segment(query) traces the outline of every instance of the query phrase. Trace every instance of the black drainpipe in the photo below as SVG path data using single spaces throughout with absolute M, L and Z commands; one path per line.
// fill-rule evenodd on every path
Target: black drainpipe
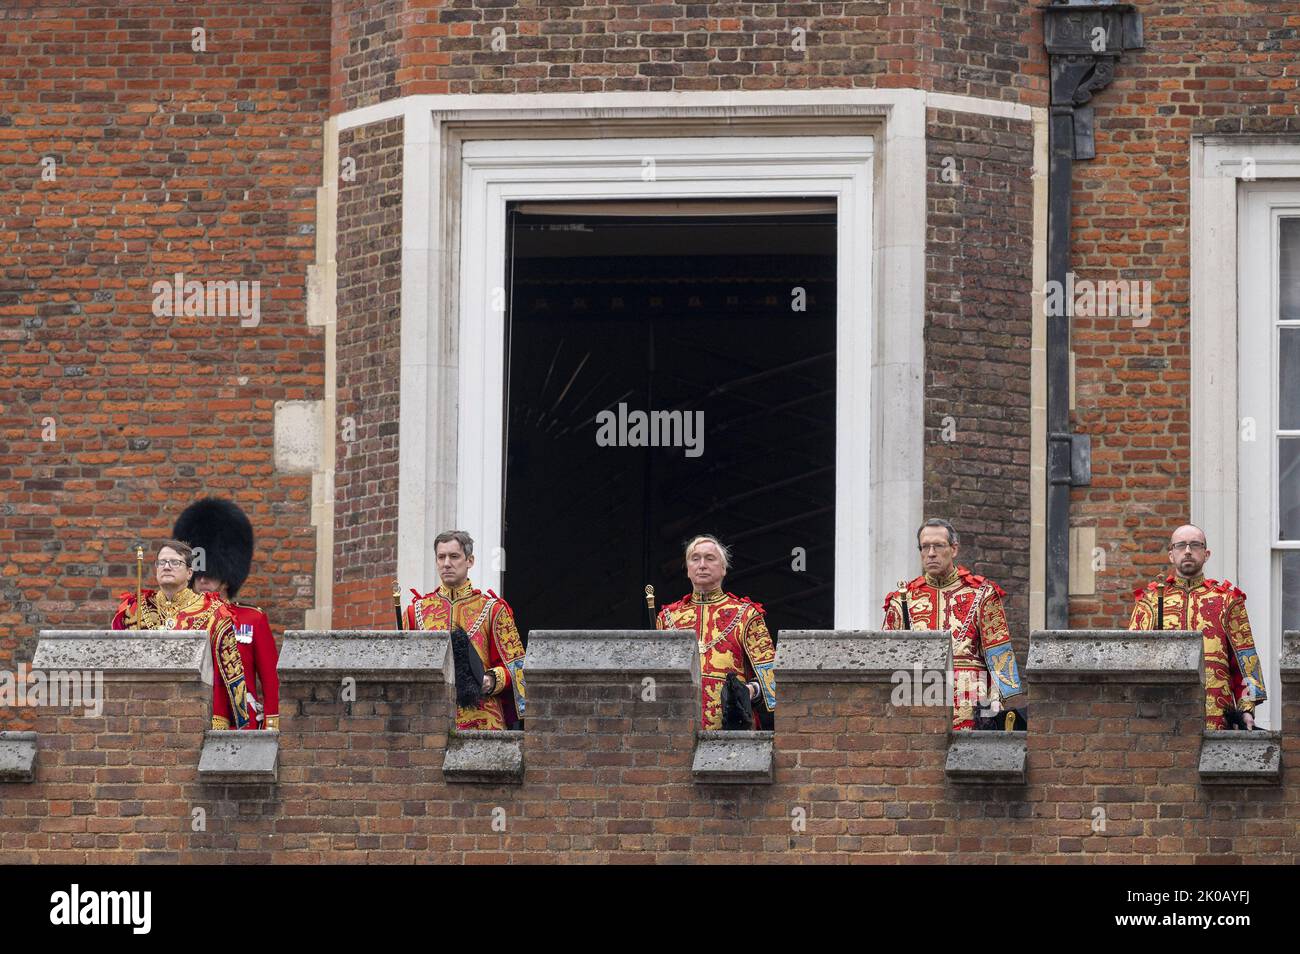
M 1095 158 L 1093 95 L 1110 84 L 1123 51 L 1143 48 L 1141 15 L 1130 4 L 1084 0 L 1055 0 L 1043 9 L 1044 40 L 1050 63 L 1049 186 L 1047 280 L 1060 290 L 1069 287 L 1072 161 Z M 1046 372 L 1047 381 L 1046 628 L 1068 629 L 1068 616 L 1070 487 L 1090 485 L 1090 435 L 1071 433 L 1069 414 L 1070 362 L 1070 311 L 1062 308 L 1063 314 L 1047 316 Z

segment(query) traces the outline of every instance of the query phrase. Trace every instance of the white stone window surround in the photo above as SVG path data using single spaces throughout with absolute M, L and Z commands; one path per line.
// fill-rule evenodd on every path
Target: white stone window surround
M 499 577 L 500 496 L 493 488 L 500 480 L 500 392 L 495 390 L 496 424 L 487 427 L 493 398 L 459 401 L 500 377 L 481 361 L 500 362 L 493 329 L 465 321 L 492 283 L 464 278 L 495 258 L 486 242 L 503 238 L 504 216 L 494 213 L 483 232 L 461 228 L 461 209 L 501 211 L 516 187 L 499 181 L 510 160 L 483 144 L 464 149 L 470 140 L 490 140 L 498 128 L 535 125 L 518 154 L 545 174 L 546 138 L 607 161 L 613 138 L 657 138 L 656 184 L 683 183 L 689 160 L 696 174 L 713 165 L 712 194 L 781 194 L 780 189 L 835 196 L 840 210 L 837 400 L 841 412 L 866 406 L 867 414 L 840 413 L 837 436 L 836 628 L 878 626 L 882 595 L 915 566 L 914 532 L 922 517 L 923 488 L 926 109 L 936 108 L 1029 121 L 1039 112 L 1021 105 L 912 90 L 854 90 L 739 93 L 411 96 L 338 116 L 340 130 L 404 116 L 402 339 L 398 569 L 402 585 L 426 589 L 436 585 L 432 540 L 437 531 L 453 525 L 472 530 L 478 542 L 475 584 L 494 588 Z M 700 120 L 733 137 L 769 136 L 764 163 L 750 163 L 750 175 L 739 172 L 754 150 L 738 155 L 692 153 L 675 166 L 673 137 L 702 139 Z M 811 155 L 806 137 L 857 138 Z M 589 140 L 546 128 L 550 123 L 562 129 L 597 129 Z M 771 176 L 767 193 L 752 172 L 765 164 Z M 639 153 L 635 181 L 621 168 L 625 186 L 641 186 Z M 793 124 L 805 142 L 783 144 Z M 459 383 L 473 369 L 480 377 L 467 389 Z M 477 250 L 463 246 L 469 233 Z M 871 267 L 847 269 L 855 260 Z
M 1276 314 L 1276 248 L 1271 246 L 1269 222 L 1286 208 L 1300 214 L 1300 137 L 1256 136 L 1196 136 L 1192 140 L 1191 209 L 1191 521 L 1205 529 L 1213 556 L 1206 568 L 1209 575 L 1229 579 L 1247 593 L 1249 611 L 1271 701 L 1261 709 L 1260 722 L 1265 728 L 1280 725 L 1280 584 L 1277 553 L 1297 545 L 1276 541 L 1277 487 L 1269 487 L 1273 469 L 1273 414 L 1277 396 L 1268 394 L 1275 381 L 1270 336 L 1239 316 Z M 1256 440 L 1242 441 L 1243 418 L 1254 418 Z M 1244 374 L 1245 368 L 1257 368 L 1261 373 Z

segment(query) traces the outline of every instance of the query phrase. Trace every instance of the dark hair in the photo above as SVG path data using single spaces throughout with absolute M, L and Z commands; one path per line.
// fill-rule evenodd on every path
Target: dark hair
M 170 548 L 177 552 L 184 559 L 186 568 L 190 568 L 192 563 L 193 555 L 192 548 L 186 543 L 173 539 L 169 539 L 162 542 L 157 549 L 156 553 L 160 553 L 163 548 Z
M 474 540 L 465 530 L 450 530 L 439 533 L 435 538 L 435 552 L 439 544 L 455 541 L 460 545 L 463 553 L 467 558 L 473 555 Z
M 921 532 L 927 527 L 941 527 L 946 530 L 948 537 L 948 543 L 955 546 L 959 541 L 959 536 L 951 523 L 941 518 L 929 518 L 917 529 L 917 541 L 919 546 Z

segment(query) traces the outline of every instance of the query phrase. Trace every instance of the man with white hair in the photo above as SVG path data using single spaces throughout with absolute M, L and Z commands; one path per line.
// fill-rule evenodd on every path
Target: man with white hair
M 1246 594 L 1226 580 L 1221 582 L 1205 577 L 1202 570 L 1211 555 L 1204 532 L 1190 523 L 1173 531 L 1167 554 L 1173 570 L 1161 578 L 1135 590 L 1129 630 L 1189 630 L 1201 632 L 1203 638 L 1205 705 L 1205 729 L 1254 728 L 1254 708 L 1266 698 L 1264 679 L 1245 606 Z
M 701 727 L 707 731 L 724 728 L 724 689 L 731 673 L 742 682 L 751 705 L 764 707 L 771 713 L 776 707 L 774 670 L 775 648 L 767 628 L 762 606 L 757 602 L 725 592 L 722 583 L 730 567 L 730 552 L 715 536 L 699 534 L 688 542 L 684 552 L 686 568 L 693 592 L 660 610 L 656 620 L 658 630 L 690 629 L 696 632 L 700 658 L 702 705 Z M 753 725 L 745 728 L 759 728 L 759 720 L 755 712 Z

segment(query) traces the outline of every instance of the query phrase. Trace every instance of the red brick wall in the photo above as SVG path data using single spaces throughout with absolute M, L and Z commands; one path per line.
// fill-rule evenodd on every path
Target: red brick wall
M 180 508 L 207 491 L 234 497 L 248 512 L 259 534 L 254 570 L 244 592 L 269 611 L 274 629 L 300 624 L 313 592 L 314 536 L 310 527 L 310 477 L 274 472 L 272 428 L 275 401 L 319 398 L 323 381 L 322 338 L 305 321 L 305 267 L 314 260 L 315 204 L 328 90 L 329 4 L 322 1 L 285 3 L 147 2 L 119 8 L 45 1 L 9 3 L 0 12 L 0 502 L 0 669 L 30 654 L 38 628 L 106 626 L 121 591 L 135 588 L 134 543 L 165 538 Z M 239 317 L 154 317 L 151 285 L 178 272 L 195 279 L 261 282 L 261 324 L 242 328 Z M 206 53 L 190 48 L 193 27 L 206 29 Z M 43 157 L 55 158 L 55 181 L 41 180 Z M 41 440 L 45 418 L 53 418 L 55 440 Z
M 337 360 L 338 374 L 335 496 L 334 585 L 335 626 L 392 626 L 391 585 L 396 565 L 401 279 L 403 123 L 401 117 L 340 133 L 339 160 L 355 162 L 355 180 L 340 180 L 338 207 Z
M 331 21 L 331 114 L 392 99 L 407 93 L 404 76 L 399 73 L 401 50 L 410 44 L 403 41 L 403 28 L 399 18 L 407 4 L 399 0 L 335 0 Z
M 1020 659 L 1027 648 L 1029 569 L 1030 347 L 1033 238 L 1033 134 L 1030 122 L 929 110 L 927 128 L 927 267 L 925 353 L 925 515 L 948 518 L 962 535 L 959 561 L 997 581 L 1008 593 L 1007 616 Z M 886 441 L 911 439 L 907 434 L 889 434 Z M 919 562 L 899 572 L 920 573 Z
M 1097 578 L 1098 596 L 1071 599 L 1071 626 L 1125 626 L 1133 588 L 1162 571 L 1169 532 L 1190 518 L 1190 136 L 1199 133 L 1300 133 L 1296 64 L 1300 54 L 1300 12 L 1290 3 L 1226 0 L 1212 4 L 1138 2 L 1144 21 L 1145 50 L 1125 54 L 1112 86 L 1095 97 L 1097 159 L 1075 164 L 1072 267 L 1079 278 L 1095 280 L 1150 279 L 1155 284 L 1151 325 L 1137 328 L 1129 318 L 1074 318 L 1073 329 L 1077 382 L 1076 430 L 1092 435 L 1093 485 L 1072 492 L 1072 520 L 1076 525 L 1096 527 L 1096 545 L 1106 553 L 1107 567 Z M 1211 559 L 1206 573 L 1221 578 L 1233 572 Z
M 409 0 L 403 13 L 402 39 L 393 41 L 389 32 L 396 4 L 380 4 L 376 13 L 355 14 L 350 3 L 346 31 L 349 52 L 365 30 L 383 47 L 385 64 L 397 49 L 397 80 L 405 93 L 488 93 L 917 87 L 1014 100 L 1023 95 L 1042 97 L 1043 58 L 1037 16 L 1028 5 L 1011 0 L 989 0 L 974 14 L 963 4 L 893 0 L 889 2 L 747 3 L 503 3 L 487 0 L 446 4 L 426 0 Z M 376 94 L 364 74 L 373 67 L 357 66 L 347 74 L 340 104 L 344 110 L 371 102 Z M 803 30 L 803 50 L 794 46 L 795 29 Z M 504 49 L 492 49 L 494 35 L 504 39 Z
M 1037 684 L 1026 786 L 955 786 L 944 777 L 948 712 L 943 706 L 894 709 L 890 683 L 783 682 L 774 785 L 696 785 L 690 775 L 695 687 L 661 678 L 653 701 L 642 701 L 642 680 L 623 677 L 598 684 L 571 679 L 531 681 L 523 785 L 446 785 L 440 773 L 449 722 L 442 685 L 358 682 L 356 702 L 342 702 L 337 681 L 284 682 L 279 784 L 273 787 L 201 784 L 196 773 L 208 690 L 197 683 L 107 683 L 105 715 L 99 720 L 40 710 L 38 781 L 0 785 L 0 862 L 169 861 L 221 863 L 625 861 L 908 862 L 970 864 L 1019 861 L 1112 863 L 1203 862 L 1295 863 L 1300 846 L 1292 819 L 1300 794 L 1294 772 L 1273 788 L 1215 788 L 1199 785 L 1196 769 L 1201 727 L 1200 686 Z M 1293 732 L 1283 739 L 1284 764 L 1300 755 Z M 205 809 L 206 831 L 191 830 L 195 808 Z M 504 833 L 491 827 L 496 808 L 504 811 Z M 1300 714 L 1294 702 L 1284 709 L 1287 726 Z

